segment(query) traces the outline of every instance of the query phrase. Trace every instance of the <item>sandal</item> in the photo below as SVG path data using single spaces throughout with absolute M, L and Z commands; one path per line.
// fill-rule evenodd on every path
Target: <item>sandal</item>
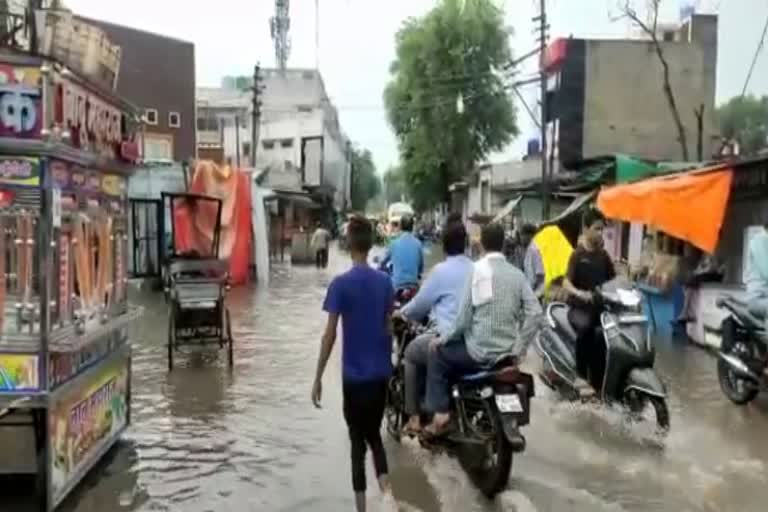
M 424 427 L 416 428 L 409 424 L 406 424 L 402 430 L 402 434 L 411 438 L 419 437 L 424 430 Z
M 430 428 L 430 425 L 422 429 L 422 434 L 421 432 L 420 438 L 426 441 L 437 439 L 444 437 L 451 432 L 452 428 L 452 423 L 449 421 L 438 430 L 434 430 Z

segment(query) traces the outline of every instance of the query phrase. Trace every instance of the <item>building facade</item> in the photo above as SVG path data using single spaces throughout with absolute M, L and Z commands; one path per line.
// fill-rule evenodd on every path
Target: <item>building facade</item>
M 144 111 L 144 124 L 142 149 L 145 160 L 181 162 L 196 157 L 195 74 L 195 49 L 193 43 L 92 19 L 79 18 L 102 29 L 115 44 L 121 47 L 121 63 L 117 83 L 117 93 Z
M 605 40 L 562 39 L 554 42 L 548 51 L 544 62 L 549 74 L 548 98 L 550 107 L 547 125 L 556 159 L 565 164 L 587 158 L 616 153 L 626 153 L 656 160 L 679 161 L 683 158 L 677 131 L 663 86 L 663 68 L 653 45 L 649 39 Z M 715 133 L 715 91 L 717 56 L 717 16 L 695 14 L 673 29 L 665 25 L 659 38 L 664 56 L 669 66 L 670 83 L 685 132 L 690 159 L 710 159 Z M 696 155 L 700 136 L 703 155 Z M 703 112 L 700 126 L 696 111 Z
M 347 148 L 347 140 L 340 128 L 337 111 L 328 97 L 321 75 L 315 70 L 289 69 L 284 72 L 274 69 L 263 69 L 263 81 L 262 108 L 255 165 L 250 161 L 252 132 L 252 81 L 246 77 L 225 77 L 221 88 L 202 87 L 197 90 L 197 104 L 198 150 L 201 155 L 206 154 L 246 166 L 282 171 L 299 170 L 303 187 L 327 190 L 333 197 L 333 204 L 337 210 L 344 210 L 350 203 L 350 166 Z

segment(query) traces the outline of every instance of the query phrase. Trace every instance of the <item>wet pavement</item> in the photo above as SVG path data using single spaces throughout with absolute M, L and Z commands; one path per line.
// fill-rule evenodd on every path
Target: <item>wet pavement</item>
M 236 342 L 234 370 L 227 370 L 224 353 L 177 356 L 177 367 L 170 375 L 166 368 L 167 313 L 161 295 L 138 291 L 137 296 L 147 312 L 135 329 L 133 425 L 108 460 L 96 468 L 62 508 L 70 512 L 103 511 L 239 511 L 331 512 L 353 510 L 346 431 L 342 419 L 340 398 L 339 345 L 325 375 L 323 410 L 315 410 L 308 400 L 324 318 L 319 308 L 328 282 L 349 260 L 334 252 L 329 269 L 276 266 L 270 286 L 234 289 L 229 298 Z M 627 430 L 618 414 L 603 409 L 560 403 L 540 384 L 534 403 L 526 453 L 516 456 L 509 488 L 492 503 L 477 494 L 455 460 L 426 453 L 414 444 L 388 445 L 395 494 L 402 510 L 463 512 L 476 511 L 564 512 L 629 511 L 763 511 L 768 493 L 768 399 L 742 408 L 728 403 L 718 389 L 713 356 L 692 346 L 659 343 L 658 369 L 671 391 L 672 430 L 663 448 L 656 447 L 639 432 Z M 372 510 L 380 510 L 375 493 L 371 492 Z

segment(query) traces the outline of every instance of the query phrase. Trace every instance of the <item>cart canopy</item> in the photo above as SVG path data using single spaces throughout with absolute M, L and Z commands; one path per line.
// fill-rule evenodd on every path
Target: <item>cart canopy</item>
M 597 203 L 598 207 L 606 217 L 623 221 L 640 223 L 652 226 L 672 236 L 686 241 L 708 253 L 713 253 L 719 241 L 719 236 L 730 194 L 733 172 L 730 168 L 717 167 L 713 169 L 703 169 L 697 171 L 653 178 L 633 183 L 613 186 L 605 188 L 599 193 Z

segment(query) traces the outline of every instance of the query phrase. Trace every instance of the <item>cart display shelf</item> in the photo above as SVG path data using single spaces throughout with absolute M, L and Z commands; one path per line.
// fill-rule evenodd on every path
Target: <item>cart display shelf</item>
M 127 304 L 127 181 L 138 158 L 139 111 L 119 98 L 67 70 L 61 63 L 0 48 L 0 101 L 4 105 L 0 123 L 0 451 L 0 475 L 35 474 L 35 498 L 40 512 L 50 512 L 61 503 L 93 466 L 107 453 L 130 423 L 131 381 L 131 341 L 128 328 L 142 313 L 141 309 Z
M 80 335 L 73 325 L 59 328 L 51 332 L 48 348 L 48 352 L 74 352 L 84 349 L 95 340 L 117 329 L 121 329 L 129 325 L 140 317 L 143 312 L 143 308 L 136 306 L 131 306 L 127 311 L 110 319 L 104 324 L 95 319 L 90 322 L 95 325 Z M 26 354 L 40 351 L 41 340 L 39 335 L 19 333 L 0 336 L 0 354 Z

